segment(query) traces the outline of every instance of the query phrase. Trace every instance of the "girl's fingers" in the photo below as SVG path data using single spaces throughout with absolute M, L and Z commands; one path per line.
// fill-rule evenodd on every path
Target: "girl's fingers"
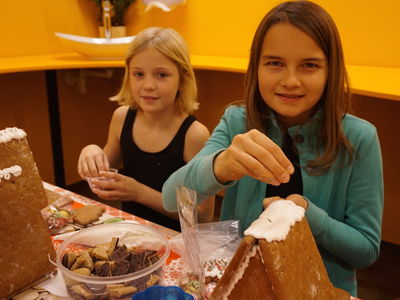
M 250 145 L 245 145 L 244 150 L 254 159 L 252 160 L 248 159 L 247 163 L 245 165 L 252 171 L 252 176 L 256 178 L 264 181 L 268 180 L 272 182 L 272 181 L 276 181 L 279 183 L 283 182 L 285 183 L 289 181 L 290 177 L 288 173 L 278 162 L 273 155 L 258 144 L 255 143 Z
M 102 158 L 104 169 L 104 170 L 108 170 L 110 167 L 107 156 L 106 156 L 104 152 L 103 153 Z
M 250 176 L 257 179 L 273 185 L 277 185 L 288 182 L 293 171 L 293 166 L 279 147 L 275 143 L 262 133 L 256 130 L 252 130 L 244 134 L 239 134 L 234 137 L 231 145 L 217 156 L 214 162 L 214 172 L 218 180 L 223 183 L 232 180 L 236 180 L 246 175 Z
M 260 132 L 256 130 L 251 130 L 249 134 L 255 144 L 262 148 L 255 148 L 255 157 L 276 177 L 276 179 L 282 182 L 288 182 L 290 178 L 289 176 L 294 173 L 294 168 L 292 164 L 286 156 L 280 147 L 271 140 L 266 136 Z
M 262 163 L 254 157 L 243 151 L 236 154 L 236 161 L 232 164 L 232 168 L 234 168 L 234 172 L 241 175 L 234 179 L 240 179 L 243 175 L 247 175 L 257 179 L 273 185 L 279 185 L 280 181 L 276 180 L 274 175 L 267 169 L 265 167 Z
M 103 189 L 99 187 L 96 187 L 93 191 L 97 196 L 105 200 L 115 200 L 119 199 L 117 192 L 111 189 L 112 190 L 107 189 Z
M 87 171 L 90 175 L 90 177 L 95 177 L 99 176 L 97 165 L 94 159 L 93 158 L 89 158 L 87 161 Z

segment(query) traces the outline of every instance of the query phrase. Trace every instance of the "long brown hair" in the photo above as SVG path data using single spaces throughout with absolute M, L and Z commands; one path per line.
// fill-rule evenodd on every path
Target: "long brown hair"
M 247 129 L 255 128 L 265 132 L 264 123 L 271 111 L 260 95 L 258 80 L 258 67 L 264 38 L 268 30 L 274 25 L 280 23 L 288 23 L 309 35 L 321 48 L 328 60 L 328 77 L 324 91 L 317 105 L 322 111 L 322 124 L 318 134 L 318 142 L 316 146 L 319 156 L 314 160 L 308 162 L 308 167 L 315 170 L 315 174 L 323 173 L 331 167 L 340 154 L 347 154 L 347 163 L 353 159 L 353 148 L 345 136 L 341 127 L 341 120 L 350 108 L 350 98 L 349 83 L 344 61 L 344 57 L 339 34 L 334 21 L 324 9 L 313 2 L 305 1 L 289 1 L 281 4 L 272 9 L 262 20 L 258 27 L 252 42 L 250 58 L 245 81 L 245 98 L 247 113 Z

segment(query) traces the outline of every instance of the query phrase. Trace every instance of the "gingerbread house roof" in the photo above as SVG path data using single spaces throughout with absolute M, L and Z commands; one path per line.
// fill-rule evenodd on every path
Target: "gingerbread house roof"
M 254 223 L 245 232 L 245 236 L 222 277 L 219 281 L 211 296 L 210 300 L 228 299 L 232 300 L 253 299 L 279 300 L 284 299 L 316 299 L 333 300 L 350 299 L 350 294 L 343 290 L 334 287 L 330 281 L 310 229 L 304 215 L 304 210 L 288 200 L 281 200 L 272 203 Z

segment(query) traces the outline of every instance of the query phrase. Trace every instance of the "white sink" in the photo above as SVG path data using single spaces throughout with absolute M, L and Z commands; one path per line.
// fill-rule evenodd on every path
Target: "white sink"
M 56 32 L 55 35 L 66 45 L 77 52 L 84 56 L 88 59 L 97 60 L 121 60 L 125 59 L 126 53 L 128 49 L 129 45 L 133 40 L 136 36 L 132 36 L 108 39 L 104 38 L 95 38 L 75 35 L 63 33 Z

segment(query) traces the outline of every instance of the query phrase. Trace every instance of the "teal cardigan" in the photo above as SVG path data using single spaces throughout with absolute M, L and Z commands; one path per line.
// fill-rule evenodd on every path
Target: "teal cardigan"
M 354 296 L 357 296 L 356 268 L 363 268 L 373 263 L 379 256 L 382 214 L 383 210 L 383 182 L 381 152 L 376 128 L 366 121 L 348 114 L 342 120 L 343 131 L 355 150 L 355 158 L 351 164 L 340 168 L 339 166 L 343 159 L 339 157 L 330 171 L 318 176 L 312 176 L 308 167 L 301 168 L 303 187 L 303 195 L 308 202 L 306 216 L 316 242 L 333 285 L 348 291 Z M 172 174 L 163 186 L 163 205 L 167 211 L 177 211 L 175 190 L 176 186 L 185 186 L 197 192 L 198 202 L 226 188 L 221 213 L 221 220 L 240 219 L 242 233 L 263 211 L 263 200 L 266 194 L 267 184 L 247 176 L 226 185 L 220 184 L 216 179 L 213 172 L 213 160 L 217 154 L 228 147 L 235 135 L 246 132 L 245 107 L 232 106 L 227 109 L 204 148 L 186 165 Z M 296 144 L 301 166 L 307 166 L 307 162 L 317 157 L 311 147 L 316 142 L 316 135 L 320 122 L 320 114 L 317 114 L 306 124 L 289 128 L 289 133 Z M 267 122 L 268 135 L 278 146 L 282 144 L 282 133 L 275 119 L 271 118 Z

